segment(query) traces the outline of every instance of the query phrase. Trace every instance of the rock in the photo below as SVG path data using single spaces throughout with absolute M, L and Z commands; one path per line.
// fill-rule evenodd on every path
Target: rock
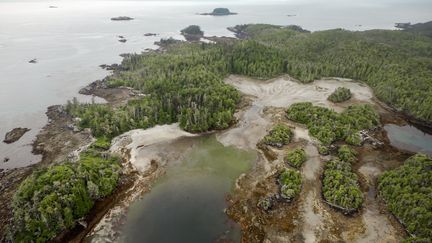
M 5 138 L 3 141 L 3 142 L 9 144 L 17 141 L 27 132 L 31 130 L 27 128 L 14 128 L 14 129 L 7 133 L 6 132 Z
M 114 17 L 110 19 L 113 21 L 129 21 L 135 19 L 127 16 L 120 16 L 118 17 Z
M 56 6 L 51 5 L 51 6 L 48 7 L 50 8 L 59 8 Z
M 127 40 L 125 39 L 119 39 L 119 42 L 125 43 Z
M 80 94 L 89 95 L 93 94 L 94 91 L 98 89 L 104 89 L 108 88 L 106 81 L 102 80 L 97 80 L 93 82 L 85 87 L 81 88 L 79 91 Z
M 30 59 L 29 63 L 36 64 L 37 63 L 37 59 L 35 58 L 31 60 Z
M 11 159 L 9 157 L 5 157 L 3 161 L 5 163 L 9 161 Z
M 145 33 L 144 36 L 157 36 L 157 34 L 155 33 Z
M 85 228 L 89 227 L 88 226 L 87 222 L 83 220 L 79 220 L 78 223 Z
M 101 67 L 103 69 L 111 71 L 112 70 L 116 70 L 121 68 L 122 67 L 118 64 L 113 64 L 109 65 L 107 64 L 103 64 L 98 66 Z

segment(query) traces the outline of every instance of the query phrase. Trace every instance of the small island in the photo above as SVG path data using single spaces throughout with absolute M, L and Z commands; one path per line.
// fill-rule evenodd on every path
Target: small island
M 206 15 L 219 16 L 236 15 L 237 15 L 237 13 L 231 12 L 230 11 L 228 8 L 216 8 L 212 11 L 214 12 L 208 13 L 202 13 L 199 15 Z
M 113 21 L 129 21 L 134 19 L 134 18 L 126 16 L 120 16 L 118 17 L 114 17 L 110 19 Z
M 181 34 L 184 36 L 187 41 L 198 41 L 204 36 L 204 32 L 201 30 L 200 26 L 195 25 L 191 25 L 181 30 Z
M 146 33 L 143 35 L 147 37 L 150 36 L 157 36 L 157 34 L 155 33 Z
M 23 128 L 19 127 L 20 128 L 15 128 L 10 131 L 11 132 L 6 133 L 5 138 L 3 141 L 3 142 L 8 144 L 13 143 L 19 140 L 26 132 L 30 131 L 31 130 L 27 128 Z

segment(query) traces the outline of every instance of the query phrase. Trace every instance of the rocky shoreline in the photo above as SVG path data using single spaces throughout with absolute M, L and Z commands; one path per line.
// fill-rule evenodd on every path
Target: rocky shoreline
M 30 129 L 26 128 L 25 128 L 17 127 L 19 128 L 15 128 L 5 134 L 5 138 L 4 138 L 3 142 L 8 144 L 13 143 L 19 140 L 26 132 L 30 131 Z

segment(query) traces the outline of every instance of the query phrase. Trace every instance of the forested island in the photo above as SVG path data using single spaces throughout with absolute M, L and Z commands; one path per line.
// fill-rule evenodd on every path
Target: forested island
M 287 74 L 304 84 L 323 77 L 341 77 L 364 81 L 372 88 L 376 97 L 397 111 L 426 126 L 432 126 L 432 43 L 431 38 L 418 32 L 381 30 L 354 32 L 338 29 L 310 33 L 297 26 L 243 25 L 232 28 L 241 39 L 231 39 L 213 43 L 183 42 L 170 39 L 160 41 L 165 44 L 161 50 L 135 54 L 125 55 L 120 67 L 102 81 L 104 90 L 128 87 L 141 93 L 116 105 L 108 104 L 82 103 L 72 100 L 65 105 L 65 113 L 73 118 L 78 129 L 89 129 L 96 140 L 80 156 L 76 162 L 67 161 L 34 171 L 17 189 L 11 206 L 13 213 L 8 239 L 19 241 L 39 240 L 43 242 L 51 240 L 64 230 L 71 229 L 92 207 L 96 201 L 111 194 L 119 183 L 121 171 L 120 159 L 109 154 L 108 149 L 113 138 L 134 129 L 145 129 L 164 124 L 178 123 L 181 129 L 193 133 L 223 130 L 236 124 L 235 114 L 242 100 L 239 90 L 223 81 L 231 74 L 250 76 L 262 81 Z M 354 213 L 360 210 L 365 200 L 358 177 L 352 166 L 357 162 L 357 153 L 354 148 L 363 145 L 361 131 L 372 131 L 381 125 L 380 116 L 371 104 L 359 104 L 349 105 L 340 112 L 308 102 L 298 102 L 284 108 L 280 119 L 287 123 L 301 124 L 308 132 L 321 154 L 330 154 L 331 159 L 325 162 L 322 178 L 322 197 L 327 203 L 345 213 Z M 418 155 L 408 160 L 405 165 L 380 177 L 378 188 L 390 211 L 400 219 L 414 237 L 430 240 L 431 198 L 427 196 L 431 189 L 430 176 L 430 158 L 423 155 Z M 286 154 L 284 161 L 293 168 L 278 170 L 277 180 L 281 197 L 290 203 L 301 194 L 303 179 L 299 170 L 308 158 L 304 149 L 296 148 Z M 282 151 L 294 139 L 294 130 L 284 123 L 278 123 L 270 128 L 261 142 Z M 336 103 L 348 100 L 352 91 L 342 88 L 336 90 L 328 99 Z M 180 32 L 186 36 L 204 36 L 199 26 L 190 26 Z M 424 206 L 416 206 L 410 194 L 411 188 Z
M 201 15 L 206 15 L 219 16 L 236 15 L 238 14 L 233 12 L 232 12 L 227 8 L 216 8 L 210 13 L 201 13 Z

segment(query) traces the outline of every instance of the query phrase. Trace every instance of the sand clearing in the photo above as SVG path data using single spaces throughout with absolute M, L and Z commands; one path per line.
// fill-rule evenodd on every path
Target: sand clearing
M 115 153 L 121 151 L 121 149 L 125 148 L 130 150 L 130 161 L 139 171 L 144 172 L 150 168 L 152 160 L 162 161 L 165 154 L 169 152 L 166 148 L 166 146 L 160 146 L 158 145 L 169 143 L 181 137 L 191 137 L 196 135 L 183 131 L 179 126 L 177 122 L 173 124 L 169 125 L 156 126 L 145 130 L 141 129 L 132 130 L 119 136 L 114 139 L 110 150 Z

